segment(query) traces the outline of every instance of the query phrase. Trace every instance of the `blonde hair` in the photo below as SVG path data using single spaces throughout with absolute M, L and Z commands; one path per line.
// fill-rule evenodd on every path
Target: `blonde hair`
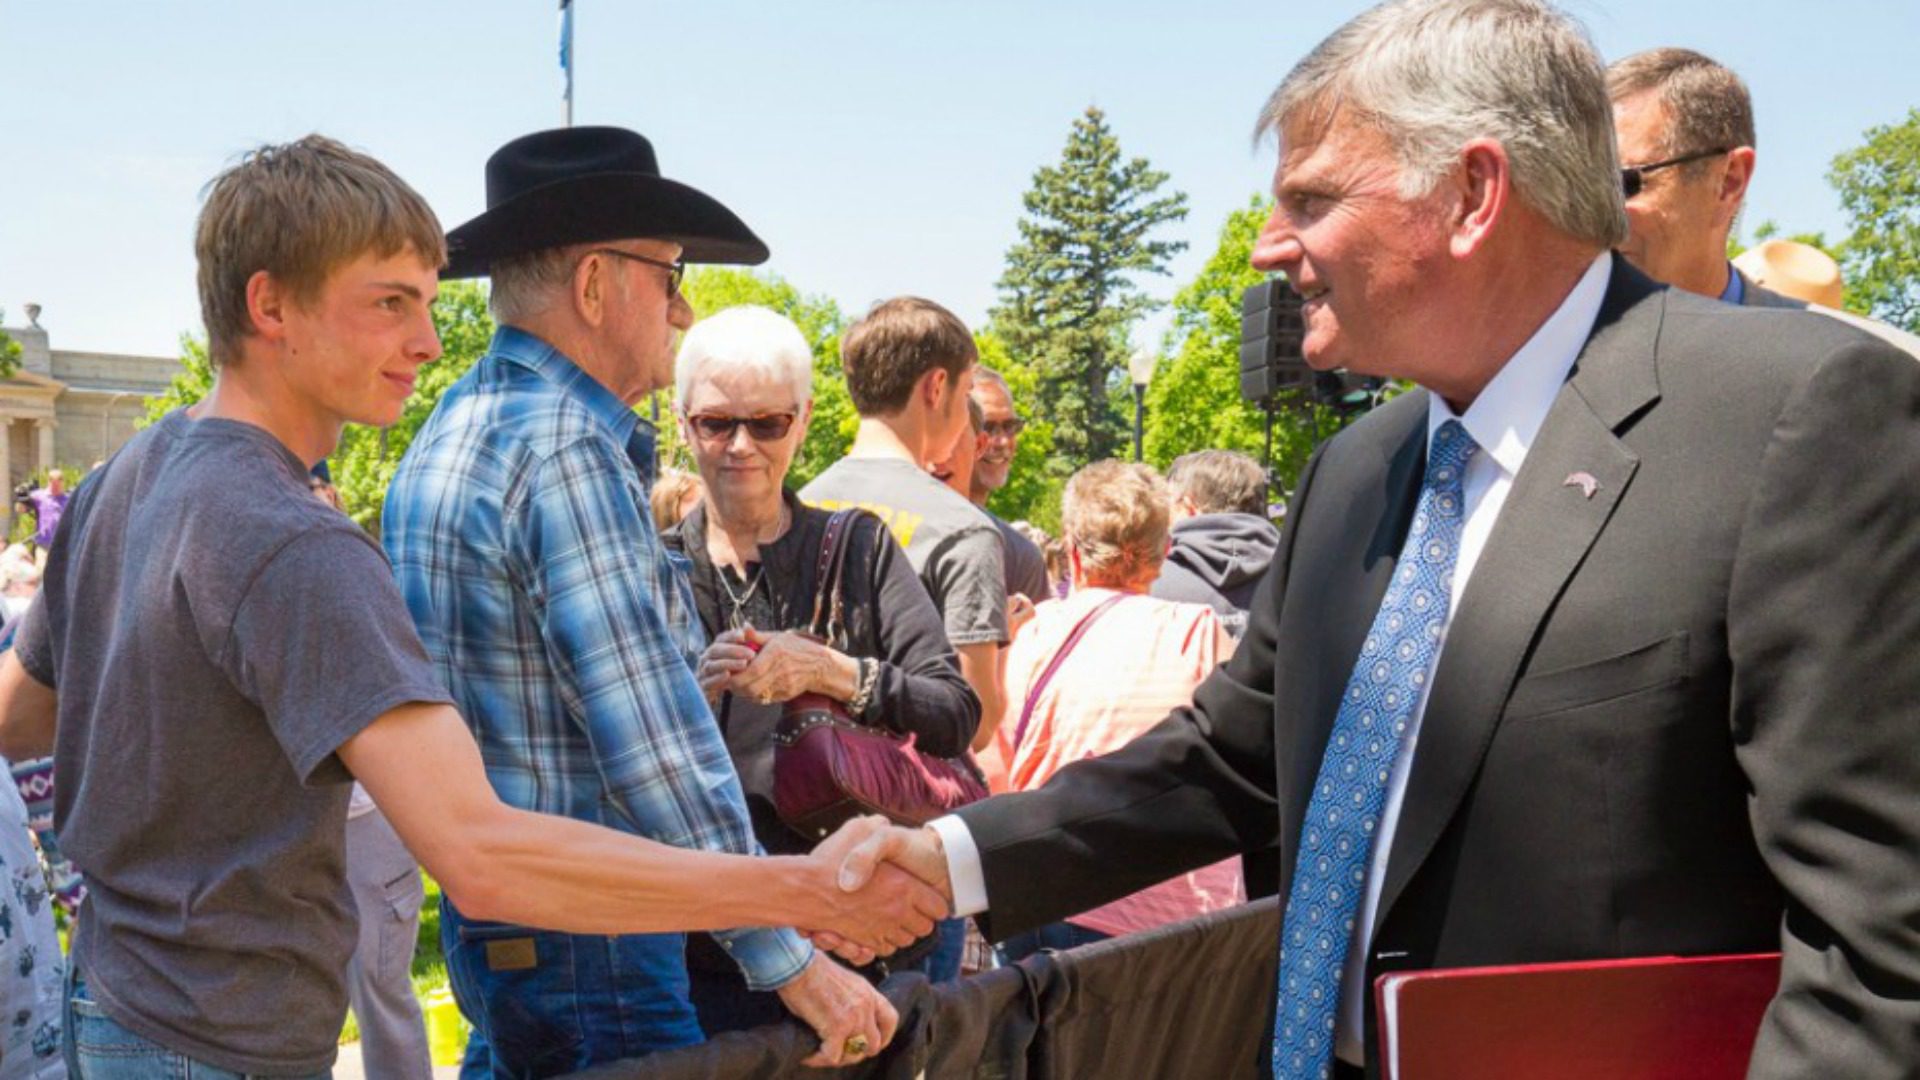
M 437 218 L 421 196 L 379 161 L 316 133 L 291 143 L 258 147 L 210 182 L 196 231 L 197 280 L 211 363 L 217 367 L 236 359 L 239 342 L 253 331 L 247 304 L 247 284 L 256 272 L 267 271 L 301 303 L 315 298 L 331 273 L 367 252 L 386 259 L 408 249 L 436 268 L 446 263 L 445 238 Z
M 678 525 L 685 515 L 683 509 L 689 495 L 697 494 L 704 497 L 704 486 L 698 474 L 670 467 L 663 470 L 650 491 L 650 510 L 658 532 L 664 533 Z
M 1170 526 L 1170 514 L 1167 484 L 1153 468 L 1144 464 L 1107 460 L 1083 468 L 1068 481 L 1063 497 L 1062 528 L 1066 540 L 1080 555 L 1081 566 L 1091 585 L 1130 585 L 1156 574 L 1165 556 Z

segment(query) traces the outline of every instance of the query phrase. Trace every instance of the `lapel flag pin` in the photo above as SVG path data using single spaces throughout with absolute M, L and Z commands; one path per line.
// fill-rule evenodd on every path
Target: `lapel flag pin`
M 1563 486 L 1572 487 L 1578 487 L 1585 498 L 1591 499 L 1600 486 L 1598 480 L 1590 473 L 1583 471 L 1577 471 L 1569 474 L 1563 482 Z

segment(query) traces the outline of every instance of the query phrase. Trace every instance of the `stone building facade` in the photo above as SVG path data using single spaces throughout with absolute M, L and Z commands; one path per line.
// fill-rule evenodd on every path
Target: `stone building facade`
M 0 477 L 6 478 L 7 492 L 38 469 L 51 465 L 71 467 L 70 484 L 128 440 L 151 399 L 164 393 L 174 376 L 182 370 L 179 357 L 156 357 L 52 349 L 47 331 L 39 325 L 39 306 L 27 304 L 29 326 L 5 328 L 5 333 L 21 346 L 20 365 L 13 375 L 0 381 Z

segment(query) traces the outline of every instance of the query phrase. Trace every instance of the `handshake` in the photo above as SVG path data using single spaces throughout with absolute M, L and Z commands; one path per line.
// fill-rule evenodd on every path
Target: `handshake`
M 816 909 L 801 922 L 802 930 L 814 943 L 857 965 L 885 956 L 933 932 L 935 921 L 952 913 L 953 899 L 944 850 L 936 832 L 930 829 L 907 829 L 891 826 L 883 816 L 853 818 L 814 849 L 809 859 L 821 882 Z
M 854 965 L 865 965 L 934 932 L 936 921 L 951 914 L 953 904 L 944 851 L 934 831 L 895 828 L 879 816 L 852 819 L 801 860 L 799 908 L 784 913 L 815 945 Z M 815 1067 L 848 1066 L 884 1048 L 894 1035 L 899 1018 L 890 1003 L 862 978 L 817 953 L 808 968 L 777 992 L 788 1009 L 818 1033 L 821 1048 L 803 1063 Z

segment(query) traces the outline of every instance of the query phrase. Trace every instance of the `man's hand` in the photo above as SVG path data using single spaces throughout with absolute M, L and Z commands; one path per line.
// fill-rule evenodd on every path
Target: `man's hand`
M 841 864 L 839 881 L 841 888 L 851 892 L 862 888 L 885 863 L 892 863 L 937 890 L 951 912 L 953 899 L 944 847 L 937 831 L 929 827 L 910 829 L 889 826 L 871 830 L 848 850 Z
M 1012 593 L 1008 600 L 1008 624 L 1009 638 L 1017 637 L 1019 631 L 1036 615 L 1035 602 L 1022 593 Z
M 938 891 L 915 874 L 881 861 L 884 845 L 875 848 L 877 853 L 855 861 L 851 854 L 863 844 L 894 831 L 883 817 L 871 816 L 852 819 L 816 848 L 810 857 L 819 885 L 814 892 L 815 909 L 795 915 L 794 922 L 817 943 L 859 964 L 876 955 L 887 955 L 932 932 L 936 921 L 951 912 L 950 894 Z M 944 858 L 941 854 L 940 878 L 945 880 Z
M 937 832 L 930 828 L 907 829 L 883 825 L 878 827 L 864 826 L 856 843 L 844 847 L 837 880 L 842 889 L 853 892 L 869 887 L 871 879 L 903 872 L 936 891 L 945 907 L 942 915 L 951 913 L 953 900 L 944 847 Z M 862 963 L 853 943 L 830 931 L 817 931 L 808 935 L 817 947 L 828 949 L 856 963 Z M 816 857 L 848 830 L 843 831 L 815 850 Z M 875 821 L 883 819 L 867 818 L 860 821 Z
M 821 1048 L 802 1062 L 811 1068 L 850 1065 L 878 1052 L 891 1041 L 898 1023 L 897 1012 L 886 998 L 858 975 L 842 967 L 823 954 L 817 954 L 802 974 L 776 991 L 789 1011 L 815 1030 L 821 1041 Z

